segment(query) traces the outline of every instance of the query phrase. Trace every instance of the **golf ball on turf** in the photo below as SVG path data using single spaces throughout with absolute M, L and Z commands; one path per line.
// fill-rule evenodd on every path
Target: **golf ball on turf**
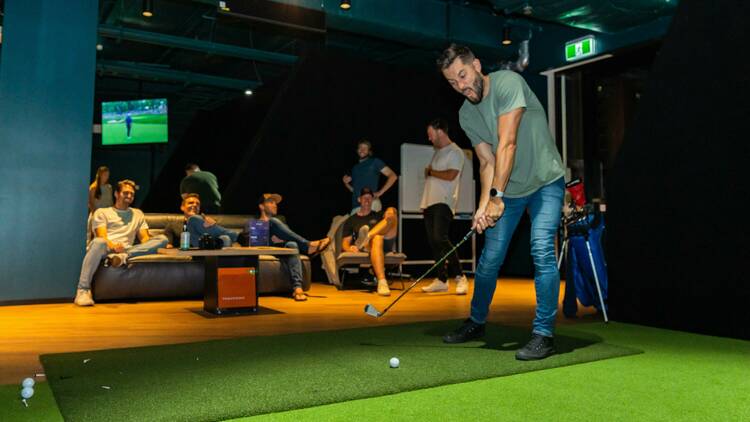
M 21 394 L 22 398 L 27 399 L 31 398 L 32 397 L 34 393 L 34 389 L 30 387 L 26 387 L 22 389 Z
M 34 379 L 30 378 L 25 378 L 22 382 L 22 387 L 25 388 L 29 387 L 33 387 L 35 383 Z
M 393 368 L 398 368 L 400 363 L 399 359 L 395 357 L 394 357 L 390 359 L 390 367 Z

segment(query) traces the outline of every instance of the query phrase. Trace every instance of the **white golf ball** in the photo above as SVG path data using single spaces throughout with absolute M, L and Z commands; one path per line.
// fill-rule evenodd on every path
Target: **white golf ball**
M 32 387 L 36 384 L 35 383 L 34 379 L 30 378 L 25 378 L 22 382 L 22 386 L 23 388 Z
M 31 398 L 34 394 L 34 389 L 31 387 L 26 387 L 21 390 L 21 394 L 22 398 L 27 399 Z
M 390 359 L 390 367 L 393 368 L 398 368 L 400 363 L 399 359 L 395 357 L 394 357 Z

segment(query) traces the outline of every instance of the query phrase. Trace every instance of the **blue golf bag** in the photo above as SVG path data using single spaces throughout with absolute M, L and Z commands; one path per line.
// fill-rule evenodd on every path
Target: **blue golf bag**
M 588 213 L 567 224 L 566 285 L 563 307 L 564 314 L 569 317 L 575 317 L 577 310 L 576 297 L 583 306 L 593 306 L 601 313 L 603 301 L 606 311 L 607 289 L 608 285 L 607 268 L 602 246 L 602 237 L 605 227 L 604 220 L 601 214 Z M 598 279 L 602 297 L 600 301 L 596 283 Z

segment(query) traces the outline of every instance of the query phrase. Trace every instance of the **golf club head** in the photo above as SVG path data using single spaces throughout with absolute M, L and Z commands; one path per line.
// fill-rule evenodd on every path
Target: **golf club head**
M 382 315 L 373 305 L 369 304 L 368 303 L 365 307 L 364 312 L 368 315 L 377 318 L 381 316 Z

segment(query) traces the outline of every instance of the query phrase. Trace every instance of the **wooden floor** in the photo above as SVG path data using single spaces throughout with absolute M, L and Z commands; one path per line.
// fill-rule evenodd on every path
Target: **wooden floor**
M 365 326 L 398 324 L 419 321 L 466 318 L 470 309 L 471 291 L 465 297 L 447 293 L 423 294 L 417 287 L 405 297 L 383 318 L 377 319 L 364 315 L 364 304 L 371 303 L 381 310 L 401 292 L 395 289 L 391 297 L 381 297 L 369 292 L 354 290 L 338 291 L 331 285 L 313 284 L 308 302 L 298 302 L 286 297 L 260 297 L 260 304 L 263 308 L 259 314 L 233 317 L 208 317 L 202 313 L 202 301 L 176 301 L 129 303 L 102 303 L 90 308 L 80 308 L 71 304 L 47 304 L 0 307 L 0 384 L 13 384 L 28 376 L 44 372 L 38 360 L 40 354 L 189 342 L 236 337 L 327 330 Z M 529 326 L 534 316 L 535 301 L 533 281 L 522 279 L 503 279 L 498 286 L 493 301 L 490 319 L 504 324 Z M 558 318 L 558 323 L 571 323 L 563 318 Z M 397 281 L 392 287 L 401 288 Z

